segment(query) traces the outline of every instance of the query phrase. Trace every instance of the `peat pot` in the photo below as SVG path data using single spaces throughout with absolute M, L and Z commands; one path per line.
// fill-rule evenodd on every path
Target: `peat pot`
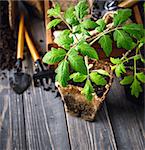
M 86 97 L 82 94 L 81 95 L 82 87 L 69 84 L 67 87 L 64 87 L 60 86 L 58 82 L 56 82 L 56 85 L 60 93 L 66 109 L 68 113 L 74 116 L 80 117 L 85 120 L 89 121 L 93 121 L 95 119 L 97 111 L 98 111 L 101 105 L 104 101 L 106 98 L 107 94 L 110 89 L 111 85 L 112 85 L 113 73 L 110 66 L 110 63 L 103 61 L 96 61 L 93 66 L 93 70 L 98 69 L 103 69 L 109 73 L 109 76 L 107 80 L 108 81 L 106 85 L 102 88 L 101 87 L 102 92 L 101 90 L 100 92 L 98 87 L 95 88 L 98 88 L 94 94 L 92 101 L 87 101 Z

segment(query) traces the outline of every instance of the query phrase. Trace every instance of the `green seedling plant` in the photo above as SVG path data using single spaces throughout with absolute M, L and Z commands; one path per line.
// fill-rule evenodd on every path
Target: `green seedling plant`
M 108 27 L 104 20 L 102 19 L 97 20 L 96 22 L 86 17 L 88 14 L 88 6 L 86 1 L 81 1 L 74 7 L 70 7 L 62 14 L 60 6 L 61 5 L 57 4 L 52 8 L 48 10 L 48 16 L 54 18 L 47 26 L 48 30 L 55 27 L 62 22 L 67 26 L 67 29 L 62 30 L 59 34 L 54 40 L 60 48 L 51 48 L 51 51 L 47 52 L 43 58 L 43 62 L 47 64 L 53 65 L 57 63 L 58 65 L 55 71 L 56 75 L 55 79 L 61 86 L 66 87 L 68 84 L 69 80 L 73 80 L 73 82 L 84 82 L 85 84 L 82 90 L 82 94 L 86 96 L 87 100 L 92 101 L 94 94 L 94 88 L 92 84 L 96 84 L 98 86 L 104 86 L 107 84 L 106 77 L 109 76 L 108 72 L 102 69 L 96 70 L 92 70 L 92 64 L 89 64 L 90 60 L 100 60 L 96 48 L 95 50 L 92 46 L 95 42 L 99 43 L 106 56 L 109 57 L 112 51 L 112 44 L 114 40 L 118 48 L 124 48 L 127 52 L 120 58 L 109 58 L 112 63 L 112 69 L 114 70 L 117 77 L 124 75 L 124 78 L 121 82 L 122 85 L 130 84 L 131 94 L 137 97 L 142 90 L 141 83 L 145 83 L 145 76 L 143 72 L 137 72 L 136 62 L 140 60 L 144 63 L 145 61 L 141 54 L 141 50 L 145 42 L 143 25 L 133 23 L 129 24 L 125 23 L 129 18 L 132 14 L 130 9 L 121 9 L 117 11 L 114 15 L 112 24 Z M 126 76 L 126 63 L 133 60 L 134 62 L 132 67 L 133 73 L 132 75 Z M 96 31 L 96 34 L 92 36 L 90 33 L 90 29 Z M 129 56 L 133 53 L 133 55 Z

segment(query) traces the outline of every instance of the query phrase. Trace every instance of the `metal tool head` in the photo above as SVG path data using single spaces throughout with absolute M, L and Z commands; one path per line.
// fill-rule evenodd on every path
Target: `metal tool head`
M 22 94 L 26 89 L 27 91 L 27 89 L 31 84 L 31 76 L 28 74 L 21 72 L 18 72 L 14 73 L 13 77 L 10 77 L 9 81 L 10 79 L 10 85 L 13 90 L 18 94 Z
M 50 70 L 46 70 L 40 60 L 39 60 L 35 62 L 35 68 L 36 66 L 35 73 L 33 75 L 34 86 L 39 87 L 39 86 L 43 86 L 44 90 L 49 90 L 49 84 L 50 74 L 52 74 L 52 71 Z
M 44 70 L 33 74 L 33 76 L 34 86 L 39 87 L 39 86 L 43 86 L 44 88 L 44 90 L 48 90 L 49 88 L 49 71 L 48 70 Z
M 110 1 L 106 1 L 104 5 L 105 10 L 106 10 L 110 11 L 115 10 L 119 8 L 118 5 L 118 0 L 108 0 Z

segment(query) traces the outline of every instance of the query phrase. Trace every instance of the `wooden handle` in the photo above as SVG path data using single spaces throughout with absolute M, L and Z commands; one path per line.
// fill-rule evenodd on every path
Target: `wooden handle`
M 50 50 L 49 49 L 49 47 L 48 49 L 49 45 L 53 45 L 54 44 L 52 36 L 52 32 L 50 28 L 48 31 L 47 26 L 47 24 L 51 21 L 50 18 L 50 16 L 49 18 L 47 13 L 48 9 L 50 9 L 50 1 L 48 0 L 44 0 L 44 9 L 45 19 L 45 23 L 46 37 L 46 51 Z
M 30 51 L 32 57 L 34 61 L 35 62 L 40 59 L 40 57 L 31 39 L 25 27 L 25 37 L 27 45 Z
M 117 5 L 120 7 L 127 8 L 132 6 L 138 2 L 140 0 L 125 0 L 119 4 Z
M 24 44 L 24 17 L 25 16 L 21 15 L 19 25 L 18 37 L 17 50 L 17 59 L 23 59 Z
M 143 23 L 139 9 L 137 5 L 136 4 L 133 8 L 135 18 L 136 22 L 136 23 L 140 24 L 144 24 Z

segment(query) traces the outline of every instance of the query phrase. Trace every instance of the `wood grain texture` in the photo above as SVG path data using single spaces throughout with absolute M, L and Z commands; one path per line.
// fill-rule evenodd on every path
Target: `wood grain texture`
M 46 52 L 45 42 L 46 44 L 45 32 L 44 21 L 34 17 L 33 19 L 32 17 L 28 19 L 26 23 L 28 32 L 29 32 L 30 37 L 31 35 L 32 40 L 34 43 L 36 47 L 36 49 L 40 52 L 44 52 L 42 53 Z
M 107 102 L 107 106 L 109 111 L 109 115 L 111 116 L 111 121 L 113 129 L 117 143 L 118 149 L 125 150 L 143 150 L 145 146 L 145 135 L 143 124 L 144 110 L 144 106 L 139 106 L 135 104 L 134 104 L 126 99 L 126 96 L 124 91 L 124 87 L 120 85 L 117 79 L 116 79 L 108 96 Z
M 8 129 L 10 130 L 9 125 L 10 124 L 9 117 L 9 96 L 7 95 L 8 91 L 8 82 L 5 80 L 1 70 L 0 71 L 1 78 L 0 83 L 0 149 L 6 149 L 8 141 L 9 134 Z M 5 72 L 3 72 L 5 75 L 7 78 L 7 73 Z
M 56 96 L 56 91 L 52 92 L 52 91 L 47 92 L 40 88 L 35 88 L 33 84 L 31 86 L 23 95 L 17 95 L 10 89 L 9 82 L 8 78 L 13 75 L 13 71 L 5 71 L 5 75 L 0 71 L 0 150 L 69 150 L 130 150 L 144 150 L 145 144 L 145 140 L 144 123 L 145 118 L 143 106 L 137 106 L 126 100 L 126 96 L 124 92 L 124 88 L 118 84 L 116 79 L 105 103 L 97 115 L 96 122 L 91 123 L 69 115 L 64 112 L 63 104 L 60 98 Z M 35 19 L 30 22 L 31 26 L 32 36 L 35 40 L 36 48 L 40 50 L 45 48 L 45 32 L 44 23 Z M 23 68 L 25 72 L 32 74 L 34 70 L 34 64 L 30 58 L 28 50 L 25 56 L 26 59 Z M 6 75 L 7 78 L 2 78 Z M 40 42 L 41 39 L 44 42 Z
M 0 120 L 0 149 L 3 150 L 12 150 L 10 149 L 21 150 L 26 149 L 25 145 L 25 129 L 23 112 L 22 95 L 17 95 L 10 89 L 9 84 L 9 80 L 8 80 L 10 76 L 9 76 L 11 73 L 12 76 L 13 72 L 12 70 L 10 73 L 8 71 L 5 71 L 5 76 L 7 77 L 2 80 L 0 80 Z M 2 72 L 1 70 L 0 72 Z
M 56 92 L 52 93 L 53 92 L 44 91 L 42 87 L 37 88 L 33 86 L 33 83 L 32 86 L 25 92 L 23 97 L 24 105 L 24 110 L 26 130 L 26 139 L 27 143 L 26 144 L 28 149 L 33 150 L 69 150 L 70 148 L 66 123 L 64 110 L 63 105 L 60 99 L 59 98 L 55 98 L 56 94 Z M 34 62 L 30 59 L 28 55 L 26 55 L 25 65 L 24 66 L 25 72 L 29 73 L 29 74 L 33 75 L 35 69 L 34 66 Z M 39 40 L 36 39 L 41 37 L 45 38 L 44 37 L 43 31 L 42 33 L 41 30 L 37 30 L 37 34 L 40 34 L 37 38 L 34 33 L 36 33 L 36 28 L 32 28 L 34 27 L 32 26 L 36 24 L 32 24 L 31 29 L 32 34 L 33 32 L 33 37 L 35 37 L 35 41 Z M 39 28 L 41 27 L 43 22 L 39 22 Z M 37 42 L 37 46 L 39 43 Z
M 110 120 L 106 109 L 106 105 L 104 105 L 98 113 L 97 116 L 96 121 L 91 123 L 80 119 L 75 117 L 69 116 L 71 115 L 66 114 L 67 118 L 68 128 L 71 146 L 72 150 L 116 150 L 117 148 L 113 133 L 111 123 L 110 125 Z
M 24 112 L 25 116 L 26 132 L 26 137 L 27 145 L 28 149 L 33 149 L 37 150 L 38 149 L 47 150 L 52 149 L 57 150 L 68 150 L 70 149 L 68 136 L 66 123 L 65 118 L 64 109 L 62 103 L 59 98 L 55 98 L 56 94 L 51 92 L 45 91 L 41 88 L 36 88 L 32 86 L 24 93 Z M 29 61 L 29 63 L 27 71 L 28 72 L 32 74 L 32 68 L 33 63 Z

